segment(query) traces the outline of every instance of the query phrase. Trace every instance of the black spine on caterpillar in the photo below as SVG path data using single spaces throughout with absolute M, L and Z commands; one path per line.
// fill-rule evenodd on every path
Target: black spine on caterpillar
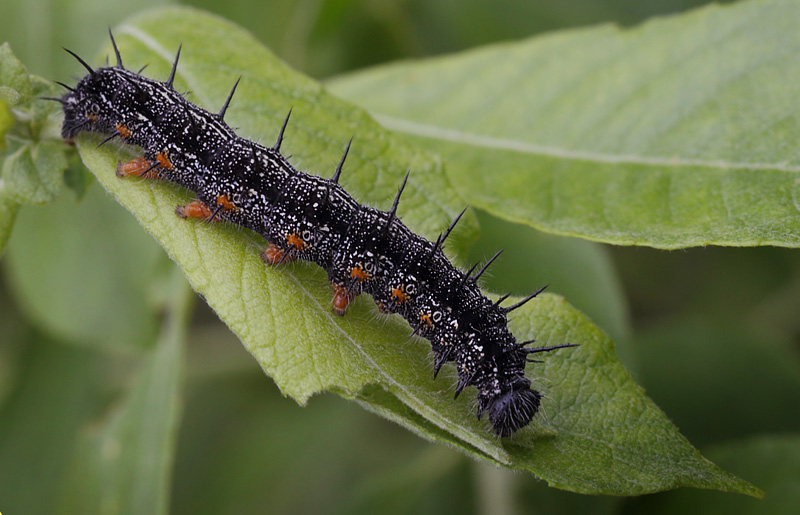
M 89 73 L 61 98 L 64 114 L 62 136 L 69 141 L 82 131 L 109 135 L 101 144 L 115 138 L 144 149 L 144 167 L 139 176 L 154 171 L 158 176 L 195 192 L 206 216 L 237 224 L 263 235 L 275 252 L 272 265 L 291 258 L 314 262 L 326 270 L 335 292 L 334 309 L 342 314 L 353 297 L 363 292 L 372 296 L 383 313 L 399 313 L 420 336 L 430 340 L 435 357 L 434 378 L 444 363 L 455 361 L 458 375 L 456 398 L 467 385 L 477 387 L 478 419 L 486 412 L 497 436 L 508 436 L 528 424 L 539 409 L 541 397 L 523 373 L 531 354 L 575 345 L 527 348 L 507 328 L 507 313 L 536 296 L 539 292 L 508 308 L 483 296 L 477 284 L 479 274 L 463 273 L 451 264 L 441 247 L 451 228 L 434 243 L 412 232 L 396 215 L 402 186 L 389 213 L 357 203 L 338 183 L 344 157 L 331 180 L 297 171 L 279 152 L 284 128 L 272 149 L 241 138 L 222 120 L 233 92 L 217 115 L 193 105 L 172 88 L 178 57 L 167 82 L 156 81 L 125 69 L 114 45 L 118 65 L 95 70 L 73 53 Z

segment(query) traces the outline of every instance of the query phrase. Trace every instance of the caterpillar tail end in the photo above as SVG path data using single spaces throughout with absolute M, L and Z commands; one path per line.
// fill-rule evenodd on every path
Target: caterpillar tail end
M 541 400 L 541 394 L 527 387 L 519 389 L 514 389 L 501 394 L 493 399 L 486 409 L 495 434 L 500 437 L 507 437 L 529 424 L 539 409 Z

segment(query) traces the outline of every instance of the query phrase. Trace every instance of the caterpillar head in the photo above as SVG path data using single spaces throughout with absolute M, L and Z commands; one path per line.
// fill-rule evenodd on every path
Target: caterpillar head
M 75 88 L 67 92 L 62 98 L 62 103 L 64 114 L 64 122 L 62 128 L 62 137 L 69 141 L 82 131 L 108 133 L 113 132 L 119 116 L 112 102 L 113 97 L 118 94 L 119 88 L 118 71 L 110 68 L 96 70 L 82 79 Z

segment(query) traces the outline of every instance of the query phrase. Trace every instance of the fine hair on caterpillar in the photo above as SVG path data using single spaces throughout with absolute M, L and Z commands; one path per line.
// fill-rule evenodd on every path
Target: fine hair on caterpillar
M 267 147 L 239 136 L 223 120 L 241 78 L 237 79 L 218 113 L 211 113 L 189 102 L 173 88 L 180 52 L 179 47 L 169 78 L 163 83 L 124 68 L 120 53 L 111 35 L 117 65 L 95 69 L 69 50 L 88 72 L 74 87 L 63 85 L 68 91 L 55 101 L 62 103 L 64 118 L 61 136 L 70 141 L 83 131 L 106 135 L 98 146 L 116 140 L 142 148 L 144 155 L 117 166 L 117 176 L 170 181 L 195 193 L 197 199 L 175 210 L 178 216 L 212 222 L 228 222 L 253 231 L 268 241 L 260 257 L 271 267 L 297 260 L 313 262 L 326 270 L 333 291 L 332 310 L 342 316 L 355 297 L 364 292 L 372 297 L 382 313 L 402 315 L 416 334 L 430 341 L 434 359 L 434 379 L 446 362 L 455 362 L 458 377 L 455 398 L 468 386 L 476 386 L 478 419 L 486 413 L 496 435 L 506 437 L 527 425 L 539 410 L 542 397 L 524 374 L 531 355 L 576 345 L 566 344 L 531 348 L 532 341 L 519 343 L 508 328 L 508 314 L 536 297 L 544 288 L 509 306 L 502 305 L 508 296 L 493 301 L 481 293 L 478 280 L 500 253 L 465 273 L 451 263 L 441 248 L 464 211 L 432 242 L 410 230 L 398 216 L 401 195 L 410 177 L 407 173 L 388 212 L 358 203 L 339 183 L 352 139 L 330 178 L 317 177 L 295 169 L 280 152 L 291 111 L 287 115 L 274 146 Z

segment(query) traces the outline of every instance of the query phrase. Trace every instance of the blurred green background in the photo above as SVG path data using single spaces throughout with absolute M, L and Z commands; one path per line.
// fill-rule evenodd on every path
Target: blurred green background
M 640 248 L 617 248 L 544 234 L 478 213 L 483 233 L 466 261 L 485 259 L 501 247 L 507 250 L 486 281 L 487 290 L 524 294 L 545 283 L 585 312 L 617 342 L 622 359 L 655 401 L 706 456 L 768 492 L 767 502 L 706 491 L 675 491 L 633 499 L 590 497 L 552 490 L 532 477 L 479 464 L 451 449 L 431 444 L 331 394 L 321 395 L 303 409 L 281 395 L 245 350 L 200 300 L 194 303 L 185 362 L 175 374 L 183 380 L 166 443 L 174 461 L 164 464 L 163 504 L 175 513 L 648 513 L 655 512 L 789 513 L 800 503 L 800 261 L 795 250 L 702 248 L 671 252 Z M 138 224 L 94 183 L 80 199 L 70 189 L 53 205 L 23 208 L 0 267 L 0 510 L 4 513 L 85 513 L 88 505 L 116 513 L 113 493 L 91 501 L 86 454 L 112 450 L 91 447 L 113 423 L 153 350 L 175 284 L 173 264 Z M 630 26 L 653 16 L 680 12 L 706 3 L 698 0 L 577 0 L 561 2 L 438 0 L 199 1 L 190 3 L 241 24 L 296 68 L 321 80 L 343 72 L 403 58 L 419 58 L 549 31 L 608 22 Z M 32 73 L 69 83 L 76 67 L 60 46 L 91 57 L 106 40 L 106 28 L 145 8 L 166 3 L 81 0 L 0 0 L 0 35 Z

